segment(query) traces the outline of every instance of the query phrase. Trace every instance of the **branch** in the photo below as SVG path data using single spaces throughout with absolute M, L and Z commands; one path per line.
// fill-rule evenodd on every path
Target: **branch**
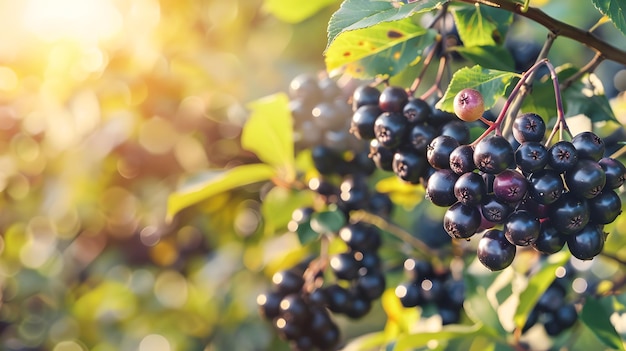
M 541 25 L 557 36 L 563 36 L 574 40 L 588 47 L 606 59 L 614 61 L 622 64 L 626 64 L 626 51 L 621 50 L 616 47 L 609 44 L 591 33 L 555 19 L 538 9 L 533 7 L 528 7 L 525 12 L 522 4 L 512 2 L 509 0 L 459 0 L 457 1 L 473 4 L 481 4 L 492 7 L 500 8 L 531 20 Z

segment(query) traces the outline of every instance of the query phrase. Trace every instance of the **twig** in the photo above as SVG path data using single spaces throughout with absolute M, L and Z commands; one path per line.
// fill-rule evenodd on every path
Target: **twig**
M 586 65 L 581 68 L 573 75 L 564 81 L 561 85 L 561 89 L 565 89 L 569 87 L 574 82 L 587 73 L 593 72 L 598 65 L 605 59 L 600 53 L 596 53 L 596 54 Z

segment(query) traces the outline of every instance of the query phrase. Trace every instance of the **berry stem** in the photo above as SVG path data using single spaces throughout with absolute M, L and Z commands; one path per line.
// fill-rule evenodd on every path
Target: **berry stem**
M 413 96 L 418 88 L 433 58 L 438 48 L 441 44 L 441 39 L 438 39 L 427 55 L 424 60 L 422 69 L 421 71 L 412 84 L 408 92 L 410 96 Z
M 431 95 L 436 92 L 440 93 L 442 92 L 440 87 L 444 72 L 447 65 L 447 55 L 441 56 L 437 73 L 434 84 L 423 94 L 420 97 L 420 99 L 425 100 Z
M 561 89 L 565 89 L 567 88 L 586 73 L 593 72 L 598 65 L 603 62 L 605 58 L 600 53 L 596 53 L 596 54 L 586 65 L 581 68 L 573 75 L 565 80 L 561 85 Z

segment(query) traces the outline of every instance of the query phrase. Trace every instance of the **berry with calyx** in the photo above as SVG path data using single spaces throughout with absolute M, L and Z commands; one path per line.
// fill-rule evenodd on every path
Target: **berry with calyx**
M 538 203 L 548 205 L 558 200 L 561 196 L 564 190 L 564 185 L 561 176 L 557 171 L 549 169 L 544 169 L 531 174 L 528 180 L 530 184 L 528 191 L 529 196 Z
M 377 140 L 385 147 L 390 148 L 394 148 L 400 145 L 403 140 L 407 130 L 408 121 L 403 115 L 397 112 L 385 112 L 376 119 L 374 126 L 374 133 Z
M 525 195 L 528 189 L 528 184 L 526 179 L 523 175 L 516 171 L 511 169 L 506 169 L 495 176 L 493 183 L 493 191 L 495 196 L 501 200 L 510 203 L 514 203 L 520 201 Z
M 510 243 L 506 238 L 503 231 L 496 229 L 490 229 L 484 233 L 482 238 L 479 241 L 477 251 L 477 256 L 480 262 L 487 268 L 492 271 L 499 271 L 511 265 L 516 253 L 516 246 Z
M 415 98 L 410 98 L 406 104 L 403 108 L 403 113 L 405 117 L 406 117 L 410 124 L 414 124 L 426 122 L 431 117 L 432 113 L 432 109 L 430 105 L 425 101 L 421 99 Z
M 377 168 L 386 171 L 392 171 L 393 169 L 392 162 L 393 164 L 394 151 L 384 146 L 376 139 L 371 139 L 369 147 L 369 152 L 368 156 L 372 159 Z
M 587 200 L 578 198 L 571 193 L 564 193 L 559 200 L 550 206 L 550 217 L 552 220 L 552 225 L 561 233 L 567 235 L 576 233 L 586 226 L 589 221 L 590 214 Z
M 461 144 L 468 144 L 470 140 L 470 132 L 469 128 L 467 124 L 457 120 L 451 121 L 445 124 L 441 128 L 441 135 L 445 135 L 450 136 L 457 140 Z
M 452 238 L 461 239 L 465 239 L 470 237 L 475 234 L 481 223 L 481 217 L 479 209 L 475 206 L 462 204 L 461 202 L 457 202 L 447 209 L 444 216 L 443 223 L 444 229 Z
M 476 167 L 473 160 L 473 154 L 474 150 L 471 145 L 460 145 L 451 152 L 449 157 L 450 167 L 455 173 L 460 175 L 474 171 Z
M 533 243 L 538 238 L 540 231 L 540 221 L 527 211 L 523 210 L 518 210 L 509 215 L 504 225 L 504 230 L 505 236 L 510 243 L 520 246 L 527 246 Z
M 412 147 L 418 152 L 422 154 L 426 154 L 428 146 L 434 138 L 438 136 L 437 132 L 434 127 L 424 124 L 415 124 L 411 129 L 409 135 L 409 141 Z
M 461 175 L 454 184 L 454 194 L 459 202 L 465 205 L 479 205 L 486 195 L 486 189 L 485 184 L 482 178 L 478 173 L 470 172 Z
M 551 146 L 548 150 L 548 165 L 555 170 L 560 173 L 562 173 L 574 167 L 578 160 L 578 154 L 576 149 L 572 143 L 568 141 L 563 140 L 557 142 Z
M 620 187 L 624 182 L 626 178 L 626 167 L 619 161 L 614 158 L 606 157 L 599 160 L 598 163 L 604 171 L 606 176 L 606 182 L 605 187 L 611 189 L 615 189 Z
M 546 130 L 546 126 L 542 117 L 534 113 L 525 113 L 516 117 L 513 124 L 513 135 L 516 141 L 517 141 L 521 144 L 530 141 L 540 142 L 544 137 Z
M 604 190 L 597 196 L 592 199 L 588 200 L 590 215 L 590 221 L 599 224 L 608 224 L 613 222 L 621 212 L 622 203 L 618 194 L 612 190 Z
M 514 163 L 514 152 L 510 143 L 503 136 L 490 136 L 479 141 L 475 147 L 473 156 L 476 167 L 483 172 L 493 174 L 497 174 L 503 171 Z
M 560 251 L 563 247 L 566 240 L 565 236 L 560 233 L 551 225 L 551 219 L 547 219 L 541 222 L 539 234 L 536 240 L 531 244 L 534 249 L 544 254 L 553 254 Z
M 520 169 L 526 174 L 534 172 L 542 169 L 548 164 L 548 150 L 541 142 L 528 141 L 522 143 L 517 149 L 515 153 L 515 162 Z
M 375 138 L 374 129 L 374 125 L 376 120 L 381 113 L 382 115 L 382 110 L 376 105 L 365 105 L 360 107 L 356 110 L 352 116 L 350 129 L 348 130 L 357 138 L 363 140 L 370 140 Z
M 448 169 L 450 166 L 450 154 L 460 145 L 458 141 L 454 138 L 450 136 L 443 135 L 439 135 L 431 141 L 427 148 L 426 156 L 429 164 L 436 169 Z
M 606 182 L 606 176 L 601 166 L 595 161 L 587 159 L 580 159 L 572 169 L 568 170 L 565 174 L 565 183 L 572 193 L 581 198 L 589 199 L 598 195 L 604 187 Z
M 480 119 L 485 110 L 484 101 L 481 93 L 475 89 L 465 88 L 456 94 L 453 103 L 454 112 L 458 117 L 460 119 L 467 122 L 472 122 Z
M 484 218 L 488 221 L 494 223 L 503 223 L 512 211 L 512 207 L 511 207 L 505 202 L 496 198 L 494 195 L 488 195 L 481 205 L 481 212 Z
M 352 106 L 354 112 L 361 106 L 366 105 L 378 105 L 381 92 L 377 88 L 367 85 L 360 85 L 354 90 L 352 98 Z
M 454 186 L 459 176 L 449 169 L 441 169 L 432 174 L 429 178 L 426 187 L 426 196 L 434 205 L 442 207 L 450 206 L 455 203 L 457 199 L 454 193 Z
M 394 155 L 392 163 L 392 169 L 397 176 L 404 181 L 413 184 L 418 184 L 428 164 L 427 159 L 410 148 L 406 150 L 398 150 Z
M 604 142 L 599 136 L 592 132 L 587 131 L 578 134 L 572 138 L 572 142 L 578 153 L 579 159 L 587 159 L 595 161 L 599 160 L 604 156 L 605 146 Z

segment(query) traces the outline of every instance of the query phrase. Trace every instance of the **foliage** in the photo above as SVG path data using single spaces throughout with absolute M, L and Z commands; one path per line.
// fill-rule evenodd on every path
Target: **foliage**
M 565 115 L 571 129 L 593 128 L 622 160 L 624 96 L 613 79 L 625 63 L 622 44 L 626 27 L 622 2 L 613 0 L 541 1 L 331 0 L 317 1 L 261 0 L 172 2 L 149 0 L 130 5 L 109 1 L 94 1 L 91 7 L 67 0 L 61 12 L 35 0 L 19 5 L 2 5 L 6 14 L 0 70 L 1 191 L 0 282 L 0 343 L 10 350 L 288 350 L 288 346 L 257 313 L 256 296 L 270 288 L 272 275 L 308 258 L 342 253 L 346 244 L 333 237 L 345 224 L 359 219 L 372 223 L 383 231 L 381 254 L 388 288 L 361 321 L 338 316 L 344 350 L 424 350 L 623 349 L 626 335 L 625 246 L 624 215 L 604 228 L 609 234 L 602 254 L 591 261 L 579 261 L 564 251 L 548 257 L 521 248 L 512 266 L 498 272 L 487 271 L 475 257 L 476 240 L 455 241 L 426 225 L 434 221 L 439 229 L 443 212 L 424 200 L 424 186 L 400 181 L 391 173 L 377 170 L 367 178 L 368 187 L 389 195 L 395 206 L 389 219 L 358 211 L 348 217 L 335 207 L 324 204 L 308 184 L 322 176 L 312 160 L 312 146 L 299 147 L 287 86 L 292 77 L 304 71 L 333 79 L 350 92 L 359 84 L 410 86 L 409 92 L 450 113 L 456 92 L 471 86 L 483 94 L 488 112 L 496 116 L 523 74 L 537 59 L 548 58 L 556 67 L 556 76 L 539 68 L 510 106 L 509 113 L 537 111 L 551 127 L 558 116 L 552 79 L 560 81 Z M 428 260 L 436 267 L 457 267 L 452 271 L 461 277 L 467 291 L 459 322 L 444 326 L 432 307 L 404 308 L 393 291 L 403 281 L 402 262 L 410 256 Z M 554 281 L 568 277 L 567 298 L 575 303 L 580 321 L 554 338 L 537 327 L 521 333 L 535 306 Z M 319 210 L 293 231 L 291 213 L 306 206 Z M 514 49 L 530 43 L 548 49 L 528 59 Z M 472 125 L 473 140 L 484 130 L 484 126 Z M 547 34 L 565 24 L 575 29 Z M 78 14 L 69 21 L 59 13 Z M 589 28 L 594 35 L 578 36 Z

